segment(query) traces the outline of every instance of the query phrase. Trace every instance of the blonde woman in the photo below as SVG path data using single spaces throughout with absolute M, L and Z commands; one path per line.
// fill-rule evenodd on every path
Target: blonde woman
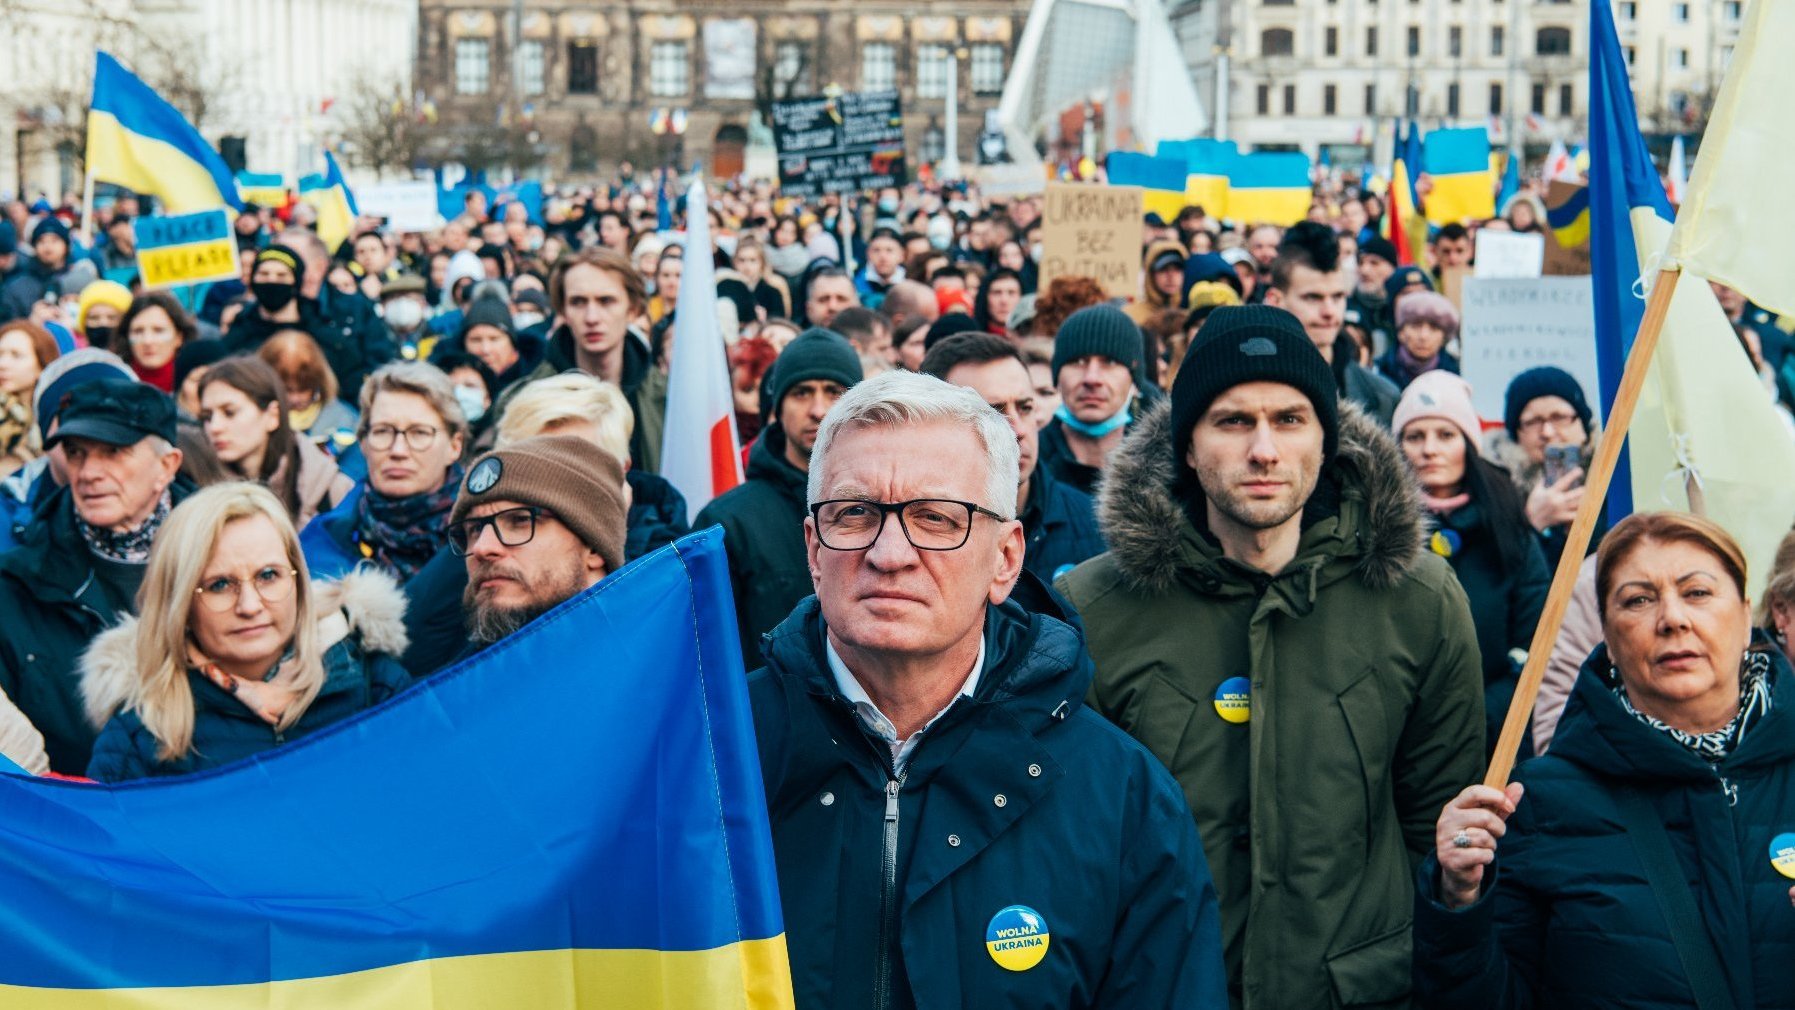
M 106 782 L 188 773 L 233 762 L 269 750 L 379 703 L 411 683 L 396 657 L 405 651 L 404 598 L 389 574 L 364 569 L 333 583 L 312 583 L 287 511 L 266 487 L 241 481 L 200 490 L 172 511 L 153 547 L 141 588 L 141 613 L 100 635 L 81 660 L 82 687 L 89 720 L 102 728 L 87 775 Z

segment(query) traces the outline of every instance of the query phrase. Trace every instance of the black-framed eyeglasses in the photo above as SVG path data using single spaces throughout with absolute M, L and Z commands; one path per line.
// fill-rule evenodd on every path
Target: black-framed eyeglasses
M 401 429 L 391 425 L 379 425 L 369 429 L 362 439 L 368 447 L 380 451 L 385 451 L 391 449 L 396 439 L 402 436 L 410 449 L 415 452 L 426 451 L 432 446 L 440 433 L 440 429 L 426 425 L 415 425 Z
M 963 547 L 969 538 L 975 515 L 981 514 L 1002 522 L 1005 517 L 971 502 L 941 499 L 919 499 L 890 503 L 853 499 L 837 499 L 814 503 L 809 506 L 822 547 L 838 551 L 855 551 L 869 549 L 882 533 L 887 516 L 896 514 L 903 534 L 914 548 L 927 551 L 950 551 Z
M 538 518 L 545 514 L 547 510 L 533 506 L 521 506 L 500 511 L 490 515 L 465 519 L 446 528 L 448 542 L 452 552 L 459 556 L 466 556 L 486 528 L 491 526 L 501 545 L 509 547 L 521 547 L 533 539 Z

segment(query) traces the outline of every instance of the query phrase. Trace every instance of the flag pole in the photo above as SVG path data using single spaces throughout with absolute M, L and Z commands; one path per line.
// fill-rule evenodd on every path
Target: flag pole
M 83 207 L 81 225 L 82 239 L 89 247 L 93 245 L 92 221 L 95 181 L 93 171 L 84 165 Z
M 1521 740 L 1525 735 L 1546 668 L 1572 596 L 1577 577 L 1612 480 L 1641 389 L 1649 370 L 1681 271 L 1664 268 L 1653 285 L 1642 323 L 1630 351 L 1600 445 L 1587 476 L 1583 501 L 1572 524 L 1502 730 L 1483 783 L 1499 790 L 1507 785 Z

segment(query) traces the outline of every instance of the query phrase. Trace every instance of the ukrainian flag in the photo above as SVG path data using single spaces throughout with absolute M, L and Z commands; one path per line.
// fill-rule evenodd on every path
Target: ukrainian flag
M 1242 225 L 1265 224 L 1287 226 L 1305 219 L 1313 200 L 1309 157 L 1297 152 L 1255 152 L 1237 157 L 1230 168 L 1228 217 Z
M 259 173 L 241 172 L 235 177 L 240 197 L 245 201 L 256 203 L 263 206 L 277 209 L 286 205 L 287 194 L 284 176 L 276 173 Z
M 1418 126 L 1409 122 L 1406 127 L 1399 125 L 1393 137 L 1393 163 L 1392 181 L 1387 191 L 1386 210 L 1382 226 L 1383 237 L 1392 242 L 1397 252 L 1399 266 L 1415 265 L 1420 261 L 1418 250 L 1425 245 L 1425 223 L 1414 182 L 1423 158 Z
M 298 187 L 300 200 L 312 205 L 318 212 L 317 234 L 333 252 L 351 235 L 355 219 L 359 214 L 356 202 L 333 154 L 326 149 L 325 154 L 326 172 L 307 176 L 301 179 Z
M 236 184 L 222 158 L 183 116 L 137 77 L 126 70 L 108 52 L 97 52 L 94 91 L 87 120 L 86 169 L 95 181 L 111 183 L 161 200 L 163 213 L 178 214 L 227 206 L 241 208 Z
M 1425 204 L 1427 219 L 1434 226 L 1495 217 L 1494 194 L 1496 180 L 1491 168 L 1491 151 L 1487 130 L 1482 127 L 1470 128 L 1436 129 L 1426 135 L 1424 143 L 1425 169 L 1433 183 Z
M 793 1001 L 768 823 L 721 536 L 713 530 L 692 535 L 625 568 L 499 644 L 369 712 L 255 759 L 191 777 L 104 786 L 0 774 L 0 1006 L 208 1010 L 245 1007 L 564 1008 L 790 1008 Z
M 1152 156 L 1136 152 L 1116 151 L 1110 153 L 1105 160 L 1107 179 L 1110 185 L 1140 186 L 1143 190 L 1143 211 L 1157 213 L 1168 223 L 1175 219 L 1186 204 L 1186 189 L 1187 169 L 1183 158 Z
M 1230 189 L 1229 174 L 1234 160 L 1240 155 L 1234 141 L 1221 141 L 1205 138 L 1183 141 L 1162 141 L 1156 150 L 1160 156 L 1179 158 L 1185 162 L 1187 174 L 1185 187 L 1186 203 L 1202 207 L 1209 217 L 1219 220 L 1227 217 Z
M 1547 224 L 1559 246 L 1566 249 L 1578 248 L 1588 243 L 1591 235 L 1590 208 L 1590 196 L 1588 187 L 1578 186 L 1559 204 L 1547 207 Z

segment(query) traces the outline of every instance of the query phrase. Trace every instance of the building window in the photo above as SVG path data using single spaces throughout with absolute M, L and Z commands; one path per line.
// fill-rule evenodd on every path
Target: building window
M 1572 84 L 1562 84 L 1559 89 L 1559 116 L 1568 117 L 1572 115 L 1573 107 L 1574 89 Z
M 1571 53 L 1571 34 L 1569 29 L 1561 27 L 1548 27 L 1539 30 L 1536 37 L 1536 55 L 1567 55 Z
M 781 41 L 776 44 L 773 70 L 778 97 L 785 98 L 810 92 L 811 71 L 808 47 L 801 41 Z
M 1491 28 L 1490 45 L 1490 55 L 1496 57 L 1504 56 L 1505 40 L 1505 29 L 1501 26 L 1495 26 Z
M 1365 86 L 1364 99 L 1364 113 L 1367 115 L 1375 115 L 1377 94 L 1375 84 L 1368 84 Z
M 1407 55 L 1412 56 L 1419 56 L 1421 49 L 1421 34 L 1419 26 L 1410 26 L 1407 30 Z
M 1632 46 L 1624 46 L 1623 51 L 1624 61 L 1626 66 L 1630 70 L 1634 67 L 1636 59 L 1636 47 Z
M 1283 91 L 1283 101 L 1284 113 L 1287 115 L 1294 115 L 1296 111 L 1296 89 L 1294 85 L 1285 85 Z
M 1337 90 L 1335 85 L 1329 84 L 1324 86 L 1323 99 L 1323 115 L 1332 116 L 1337 113 Z
M 1690 7 L 1688 3 L 1674 3 L 1672 6 L 1672 20 L 1677 23 L 1686 24 L 1690 21 Z
M 1293 55 L 1294 49 L 1294 37 L 1292 31 L 1280 28 L 1263 31 L 1261 38 L 1261 54 L 1265 56 L 1286 56 Z
M 1266 84 L 1258 84 L 1256 90 L 1256 114 L 1263 116 L 1270 114 L 1270 86 Z
M 1723 16 L 1726 21 L 1736 23 L 1741 19 L 1742 13 L 1742 4 L 1741 0 L 1727 0 L 1723 4 Z
M 488 40 L 475 38 L 461 38 L 456 41 L 455 54 L 455 90 L 457 95 L 481 95 L 488 93 L 490 76 L 490 44 Z
M 1628 22 L 1635 21 L 1637 16 L 1637 3 L 1632 0 L 1624 0 L 1617 5 L 1619 20 Z
M 517 52 L 518 66 L 518 86 L 520 93 L 526 96 L 538 96 L 545 92 L 544 46 L 542 42 L 535 40 L 526 40 L 519 43 Z
M 970 81 L 973 93 L 982 97 L 1002 94 L 1005 77 L 1005 49 L 1000 43 L 981 43 L 970 46 Z
M 916 48 L 916 94 L 918 98 L 933 99 L 944 99 L 948 93 L 949 55 L 947 47 L 940 44 L 923 44 Z
M 569 41 L 567 48 L 567 89 L 569 94 L 594 95 L 598 90 L 599 66 L 599 47 L 594 39 L 576 39 Z
M 1489 87 L 1489 115 L 1501 115 L 1503 111 L 1503 85 L 1499 83 L 1492 83 Z
M 1420 87 L 1412 83 L 1407 86 L 1406 93 L 1405 115 L 1411 118 L 1416 117 L 1419 113 L 1421 102 Z
M 650 71 L 649 92 L 654 97 L 677 97 L 687 95 L 690 89 L 690 63 L 687 43 L 683 41 L 654 41 L 650 50 Z
M 937 163 L 945 159 L 945 133 L 939 125 L 931 124 L 923 133 L 920 153 L 922 161 L 926 163 Z
M 1328 56 L 1338 56 L 1339 31 L 1337 27 L 1331 26 L 1325 29 L 1324 53 Z
M 870 42 L 863 45 L 861 73 L 862 89 L 866 91 L 888 91 L 896 88 L 897 73 L 896 50 L 894 44 L 883 42 Z
M 1447 91 L 1447 117 L 1454 118 L 1459 117 L 1460 101 L 1460 86 L 1456 83 L 1449 83 Z
M 1452 26 L 1449 31 L 1449 55 L 1455 58 L 1462 57 L 1463 29 L 1458 26 Z
M 1531 90 L 1531 112 L 1537 115 L 1546 115 L 1546 88 L 1544 84 L 1534 83 Z
M 1378 29 L 1374 26 L 1366 28 L 1366 40 L 1365 47 L 1367 56 L 1372 57 L 1377 56 L 1378 48 Z
M 1689 65 L 1690 51 L 1686 48 L 1677 48 L 1672 50 L 1672 64 L 1677 69 L 1687 69 Z

